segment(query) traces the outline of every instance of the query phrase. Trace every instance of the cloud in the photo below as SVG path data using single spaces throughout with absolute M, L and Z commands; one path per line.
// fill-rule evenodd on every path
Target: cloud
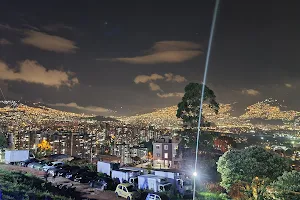
M 94 106 L 88 106 L 86 107 L 80 106 L 76 103 L 74 102 L 72 102 L 67 104 L 63 103 L 49 104 L 50 106 L 65 107 L 70 108 L 74 108 L 80 110 L 84 112 L 101 113 L 113 112 L 114 111 L 105 108 Z
M 6 39 L 5 38 L 1 38 L 0 41 L 0 45 L 11 45 L 12 43 Z
M 136 84 L 143 83 L 149 83 L 149 87 L 151 91 L 163 91 L 159 85 L 153 82 L 159 80 L 163 80 L 169 82 L 175 82 L 180 83 L 186 81 L 187 81 L 186 78 L 180 75 L 175 75 L 172 73 L 167 73 L 163 76 L 155 73 L 154 74 L 148 75 L 139 75 L 135 77 L 134 81 Z M 181 95 L 181 93 L 170 93 L 168 94 L 163 95 L 159 94 L 156 94 L 162 98 L 168 97 Z
M 59 53 L 74 53 L 78 48 L 73 41 L 63 38 L 58 36 L 50 35 L 49 34 L 31 30 L 27 31 L 25 31 L 25 33 L 26 37 L 21 40 L 25 44 L 34 46 L 43 50 L 52 51 Z
M 73 27 L 62 24 L 49 24 L 51 25 L 43 26 L 42 28 L 47 31 L 50 31 L 55 32 L 61 29 L 64 29 L 73 30 Z
M 151 91 L 162 91 L 159 85 L 155 84 L 157 83 L 150 82 L 149 85 Z
M 147 55 L 138 56 L 134 57 L 126 57 L 114 58 L 110 60 L 112 61 L 116 61 L 134 64 L 146 64 L 169 63 L 178 63 L 186 61 L 198 56 L 203 52 L 199 49 L 202 47 L 198 44 L 192 42 L 182 41 L 162 41 L 160 42 L 156 42 L 152 48 L 150 50 Z
M 7 24 L 0 24 L 0 29 L 5 30 L 19 32 L 23 30 L 21 29 L 14 28 L 10 26 Z
M 18 70 L 16 70 L 10 69 L 6 63 L 0 60 L 0 79 L 4 80 L 17 81 L 24 81 L 30 83 L 42 84 L 48 86 L 55 87 L 59 87 L 65 85 L 70 87 L 74 85 L 79 83 L 78 79 L 76 78 L 72 72 L 67 72 L 56 70 L 48 70 L 37 62 L 38 61 L 29 60 L 25 60 L 19 63 L 19 67 Z
M 33 26 L 29 24 L 23 24 L 22 26 L 32 30 L 39 31 L 41 30 L 37 27 Z
M 163 94 L 157 93 L 157 96 L 161 98 L 177 97 L 183 97 L 184 95 L 184 93 L 180 93 L 176 92 L 178 93 L 167 93 Z
M 165 73 L 166 81 L 177 82 L 179 83 L 187 81 L 188 80 L 184 77 L 180 75 L 174 75 L 171 73 L 167 73 L 166 75 Z
M 292 88 L 292 84 L 286 83 L 285 82 L 285 86 L 288 88 Z
M 260 94 L 261 93 L 257 90 L 251 89 L 244 89 L 243 91 L 242 89 L 242 94 L 253 96 L 256 96 Z
M 150 76 L 146 75 L 138 75 L 134 80 L 134 81 L 136 84 L 141 83 L 146 83 L 150 81 L 156 81 L 154 80 L 164 79 L 164 77 L 158 74 L 151 74 Z

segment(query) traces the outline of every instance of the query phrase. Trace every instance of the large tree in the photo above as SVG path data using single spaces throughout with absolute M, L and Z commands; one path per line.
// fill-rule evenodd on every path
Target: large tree
M 178 105 L 178 108 L 176 116 L 182 119 L 186 129 L 181 135 L 183 138 L 182 142 L 184 143 L 184 146 L 195 147 L 196 141 L 196 129 L 198 125 L 199 114 L 200 102 L 202 90 L 202 84 L 196 83 L 189 83 L 185 88 L 185 93 L 181 101 Z M 211 109 L 217 114 L 219 109 L 219 104 L 215 101 L 216 97 L 213 91 L 209 87 L 205 86 L 203 100 L 203 102 L 208 104 Z M 208 126 L 211 124 L 206 121 L 203 115 L 201 117 L 201 126 Z M 201 142 L 200 145 L 201 148 Z M 200 140 L 203 141 L 205 140 Z
M 8 147 L 8 143 L 7 139 L 3 133 L 0 133 L 0 149 L 3 149 Z
M 264 148 L 255 146 L 250 147 L 242 150 L 232 150 L 228 151 L 220 157 L 217 163 L 217 170 L 221 175 L 221 184 L 225 189 L 229 191 L 234 184 L 242 183 L 247 186 L 251 185 L 255 179 L 270 181 L 276 180 L 276 178 L 282 175 L 284 171 L 288 171 L 290 169 L 289 160 L 285 159 L 274 153 L 265 150 Z
M 189 128 L 197 128 L 199 115 L 199 109 L 202 90 L 202 84 L 196 83 L 189 83 L 185 88 L 185 92 L 181 102 L 178 104 L 178 108 L 176 116 L 182 119 L 185 125 Z M 210 88 L 205 85 L 203 100 L 203 102 L 207 103 L 214 111 L 217 115 L 219 109 L 219 105 L 216 101 L 215 99 L 216 97 L 214 93 Z M 202 126 L 206 125 L 203 115 L 202 114 L 201 124 Z

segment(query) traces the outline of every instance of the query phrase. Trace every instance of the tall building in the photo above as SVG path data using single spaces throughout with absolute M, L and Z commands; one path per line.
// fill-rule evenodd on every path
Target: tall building
M 180 161 L 182 160 L 182 156 L 178 154 L 178 146 L 180 141 L 179 140 L 174 138 L 170 140 L 170 137 L 166 136 L 161 138 L 154 141 L 153 144 L 153 166 L 156 168 L 179 168 L 180 166 Z

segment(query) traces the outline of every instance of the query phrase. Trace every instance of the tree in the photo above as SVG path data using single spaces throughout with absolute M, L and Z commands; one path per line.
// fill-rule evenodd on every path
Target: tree
M 196 83 L 189 83 L 185 88 L 185 93 L 183 97 L 182 96 L 182 100 L 178 105 L 177 115 L 176 113 L 177 118 L 181 118 L 186 126 L 189 128 L 196 128 L 198 124 L 199 114 L 200 99 L 201 99 L 202 84 Z M 206 86 L 205 85 L 203 100 L 203 102 L 208 102 L 209 107 L 213 109 L 216 114 L 217 114 L 219 109 L 219 105 L 216 101 L 215 99 L 216 97 L 214 93 L 211 89 Z M 202 117 L 201 122 L 201 126 L 205 126 L 209 125 L 206 121 L 205 123 L 204 117 Z
M 239 182 L 245 183 L 248 187 L 252 184 L 254 179 L 264 180 L 269 182 L 275 180 L 278 176 L 282 175 L 284 171 L 288 171 L 290 169 L 289 160 L 285 159 L 274 153 L 266 151 L 263 147 L 252 146 L 248 148 L 241 150 L 232 150 L 228 151 L 220 157 L 217 163 L 217 170 L 221 175 L 221 185 L 228 191 L 230 191 L 232 185 Z M 263 184 L 267 184 L 266 182 Z
M 6 138 L 4 134 L 0 133 L 0 149 L 2 149 L 7 148 L 8 144 L 7 138 Z
M 294 171 L 290 172 L 284 172 L 282 176 L 278 177 L 277 180 L 272 183 L 270 191 L 274 194 L 275 198 L 285 200 L 293 200 L 300 199 L 300 172 Z
M 37 153 L 37 157 L 41 157 L 47 155 L 51 153 L 51 148 L 52 150 L 50 143 L 48 141 L 44 140 L 42 140 L 41 143 L 38 144 L 37 147 L 38 145 Z
M 42 142 L 38 144 L 38 149 L 39 147 L 42 151 L 51 150 L 51 146 L 49 142 L 45 140 L 42 140 Z
M 176 113 L 177 118 L 181 118 L 186 128 L 181 134 L 183 139 L 181 142 L 180 146 L 195 148 L 196 142 L 196 129 L 198 125 L 201 94 L 202 88 L 202 84 L 196 83 L 189 83 L 185 88 L 185 93 L 183 97 L 182 96 L 182 101 L 178 104 L 177 115 Z M 213 109 L 213 110 L 217 115 L 219 108 L 219 104 L 215 101 L 216 96 L 212 90 L 205 85 L 203 100 L 203 102 L 208 103 L 208 106 Z M 202 114 L 201 119 L 201 126 L 210 126 L 209 122 L 205 121 L 205 119 Z M 200 144 L 200 148 L 206 144 Z
M 227 151 L 232 147 L 234 148 L 236 147 L 236 143 L 232 137 L 224 136 L 220 136 L 218 137 L 214 140 L 214 144 L 215 148 L 216 148 L 220 149 L 223 153 Z

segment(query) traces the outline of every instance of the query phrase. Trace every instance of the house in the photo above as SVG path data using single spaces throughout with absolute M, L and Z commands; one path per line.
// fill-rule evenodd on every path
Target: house
M 176 138 L 171 139 L 169 136 L 165 136 L 159 139 L 158 139 L 153 142 L 153 167 L 156 168 L 179 168 L 180 165 L 180 161 L 182 160 L 182 155 L 179 155 L 178 151 L 178 147 L 180 140 Z

